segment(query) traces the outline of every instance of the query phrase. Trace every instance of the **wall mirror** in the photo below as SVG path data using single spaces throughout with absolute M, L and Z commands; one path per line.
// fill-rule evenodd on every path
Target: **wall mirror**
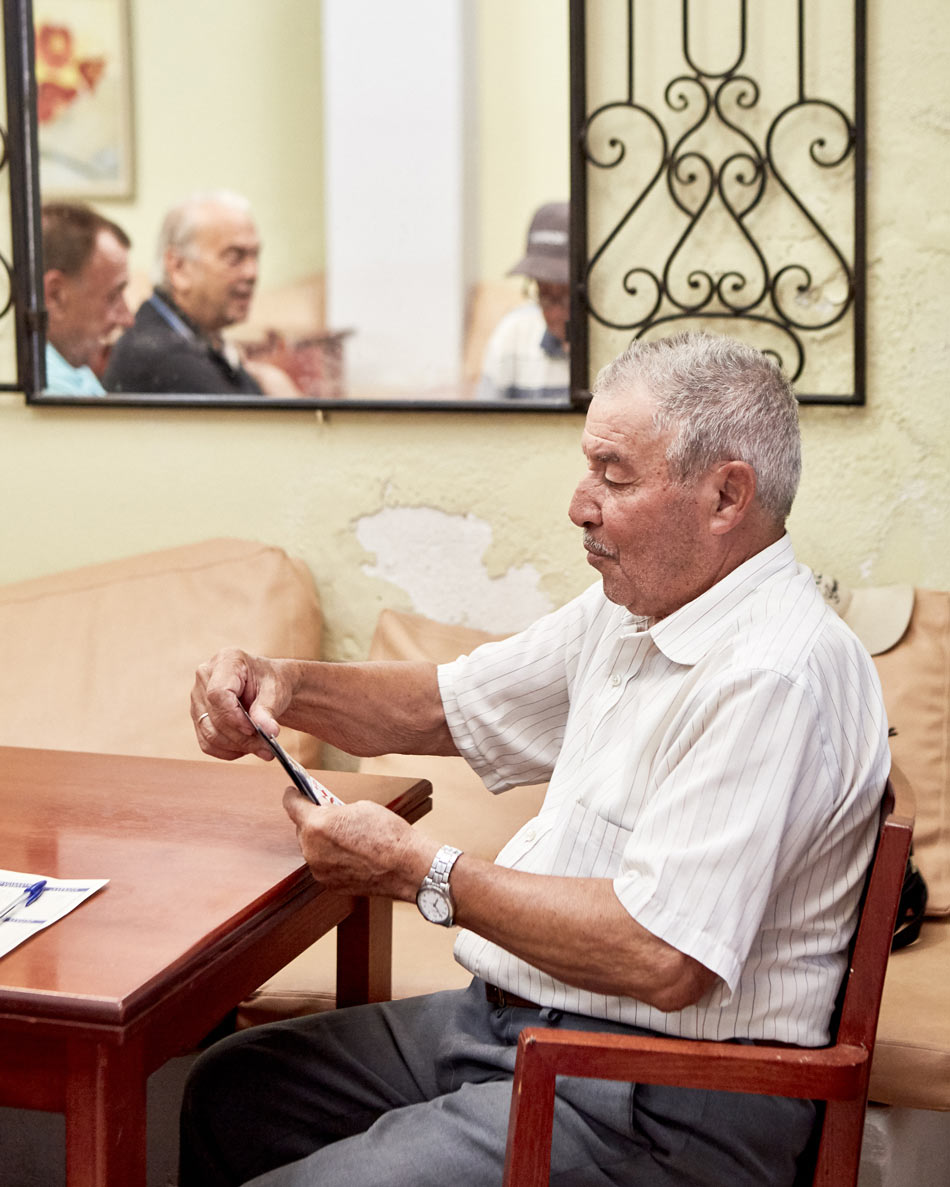
M 586 407 L 592 364 L 611 357 L 632 337 L 696 326 L 745 337 L 784 365 L 804 402 L 859 405 L 865 398 L 865 0 L 828 7 L 813 0 L 627 0 L 609 5 L 576 0 L 325 0 L 211 0 L 199 6 L 177 0 L 4 0 L 11 221 L 9 308 L 16 309 L 18 382 L 32 402 L 79 405 L 140 404 L 557 412 Z M 72 196 L 77 188 L 133 237 L 131 303 L 148 295 L 155 236 L 165 210 L 188 192 L 225 186 L 251 199 L 264 247 L 254 306 L 231 335 L 249 359 L 284 369 L 299 386 L 290 398 L 125 394 L 76 400 L 41 387 L 38 216 L 40 196 Z M 506 275 L 523 250 L 528 222 L 539 204 L 571 197 L 570 376 L 557 400 L 479 400 L 477 384 L 490 332 L 513 307 L 533 300 L 523 280 Z M 125 71 L 110 94 L 121 109 L 110 177 L 64 172 L 64 140 L 50 131 L 58 103 L 71 120 L 90 90 L 105 95 L 109 60 L 69 31 L 79 13 L 115 26 L 110 51 Z M 62 100 L 62 71 L 76 102 Z
M 315 0 L 162 0 L 4 0 L 8 113 L 11 142 L 11 193 L 24 186 L 26 238 L 11 247 L 17 275 L 26 259 L 38 274 L 18 292 L 19 386 L 31 402 L 91 408 L 113 405 L 553 411 L 584 405 L 584 392 L 555 401 L 480 401 L 475 397 L 482 356 L 491 329 L 512 306 L 531 298 L 523 280 L 505 275 L 523 252 L 529 218 L 540 203 L 569 198 L 569 0 Z M 302 397 L 124 393 L 72 398 L 29 382 L 39 351 L 32 337 L 42 320 L 39 256 L 30 246 L 42 200 L 83 198 L 124 228 L 132 239 L 130 305 L 150 295 L 155 240 L 165 210 L 192 191 L 234 189 L 250 199 L 263 245 L 255 298 L 248 319 L 228 333 L 248 356 L 285 367 L 298 384 Z M 101 157 L 69 169 L 58 122 L 81 126 L 94 99 L 107 94 L 127 132 L 103 176 L 96 173 Z M 36 103 L 38 82 L 40 108 L 22 112 L 23 155 L 16 147 L 18 107 Z

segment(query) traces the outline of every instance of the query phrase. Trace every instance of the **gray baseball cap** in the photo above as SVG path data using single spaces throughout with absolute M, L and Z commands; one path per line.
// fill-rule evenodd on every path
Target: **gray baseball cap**
M 565 284 L 569 283 L 569 202 L 556 202 L 543 205 L 535 212 L 528 231 L 525 255 L 515 266 L 510 269 L 508 275 L 521 274 L 541 282 Z

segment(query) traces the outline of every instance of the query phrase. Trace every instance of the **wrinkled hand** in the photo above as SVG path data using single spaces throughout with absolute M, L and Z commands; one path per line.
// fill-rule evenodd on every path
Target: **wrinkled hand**
M 272 736 L 279 734 L 278 716 L 289 706 L 293 693 L 287 675 L 286 665 L 274 660 L 252 656 L 237 649 L 225 649 L 198 668 L 191 696 L 191 714 L 199 745 L 204 752 L 216 758 L 232 760 L 251 752 L 269 761 L 274 755 L 255 731 L 242 710 L 242 704 L 266 733 Z
M 340 807 L 316 806 L 310 803 L 292 786 L 284 794 L 284 807 L 295 825 L 301 851 L 315 878 L 324 886 L 344 893 L 382 896 L 412 902 L 439 846 L 415 830 L 399 816 L 378 804 L 362 801 Z

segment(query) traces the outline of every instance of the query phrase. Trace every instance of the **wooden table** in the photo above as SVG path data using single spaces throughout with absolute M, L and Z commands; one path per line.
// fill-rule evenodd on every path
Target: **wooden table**
M 66 1113 L 66 1162 L 69 1187 L 144 1187 L 146 1179 L 146 1078 L 167 1060 L 192 1048 L 244 997 L 328 930 L 338 926 L 338 1003 L 388 998 L 391 904 L 327 892 L 314 882 L 300 855 L 293 828 L 280 805 L 287 778 L 276 764 L 172 760 L 0 747 L 0 866 L 62 878 L 110 878 L 109 884 L 65 917 L 0 959 L 0 1105 Z M 413 822 L 430 809 L 431 786 L 425 781 L 327 771 L 319 777 L 345 800 L 373 799 Z

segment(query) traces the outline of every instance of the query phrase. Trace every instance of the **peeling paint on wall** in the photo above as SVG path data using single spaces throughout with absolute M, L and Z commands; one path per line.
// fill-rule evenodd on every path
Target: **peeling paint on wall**
M 460 624 L 500 633 L 517 631 L 554 608 L 550 598 L 537 587 L 541 575 L 533 565 L 527 564 L 511 568 L 499 578 L 489 576 L 483 558 L 492 541 L 492 525 L 473 515 L 453 515 L 432 507 L 395 507 L 358 519 L 355 533 L 362 547 L 376 555 L 376 563 L 361 566 L 364 574 L 390 582 L 407 593 L 414 612 L 447 623 Z

